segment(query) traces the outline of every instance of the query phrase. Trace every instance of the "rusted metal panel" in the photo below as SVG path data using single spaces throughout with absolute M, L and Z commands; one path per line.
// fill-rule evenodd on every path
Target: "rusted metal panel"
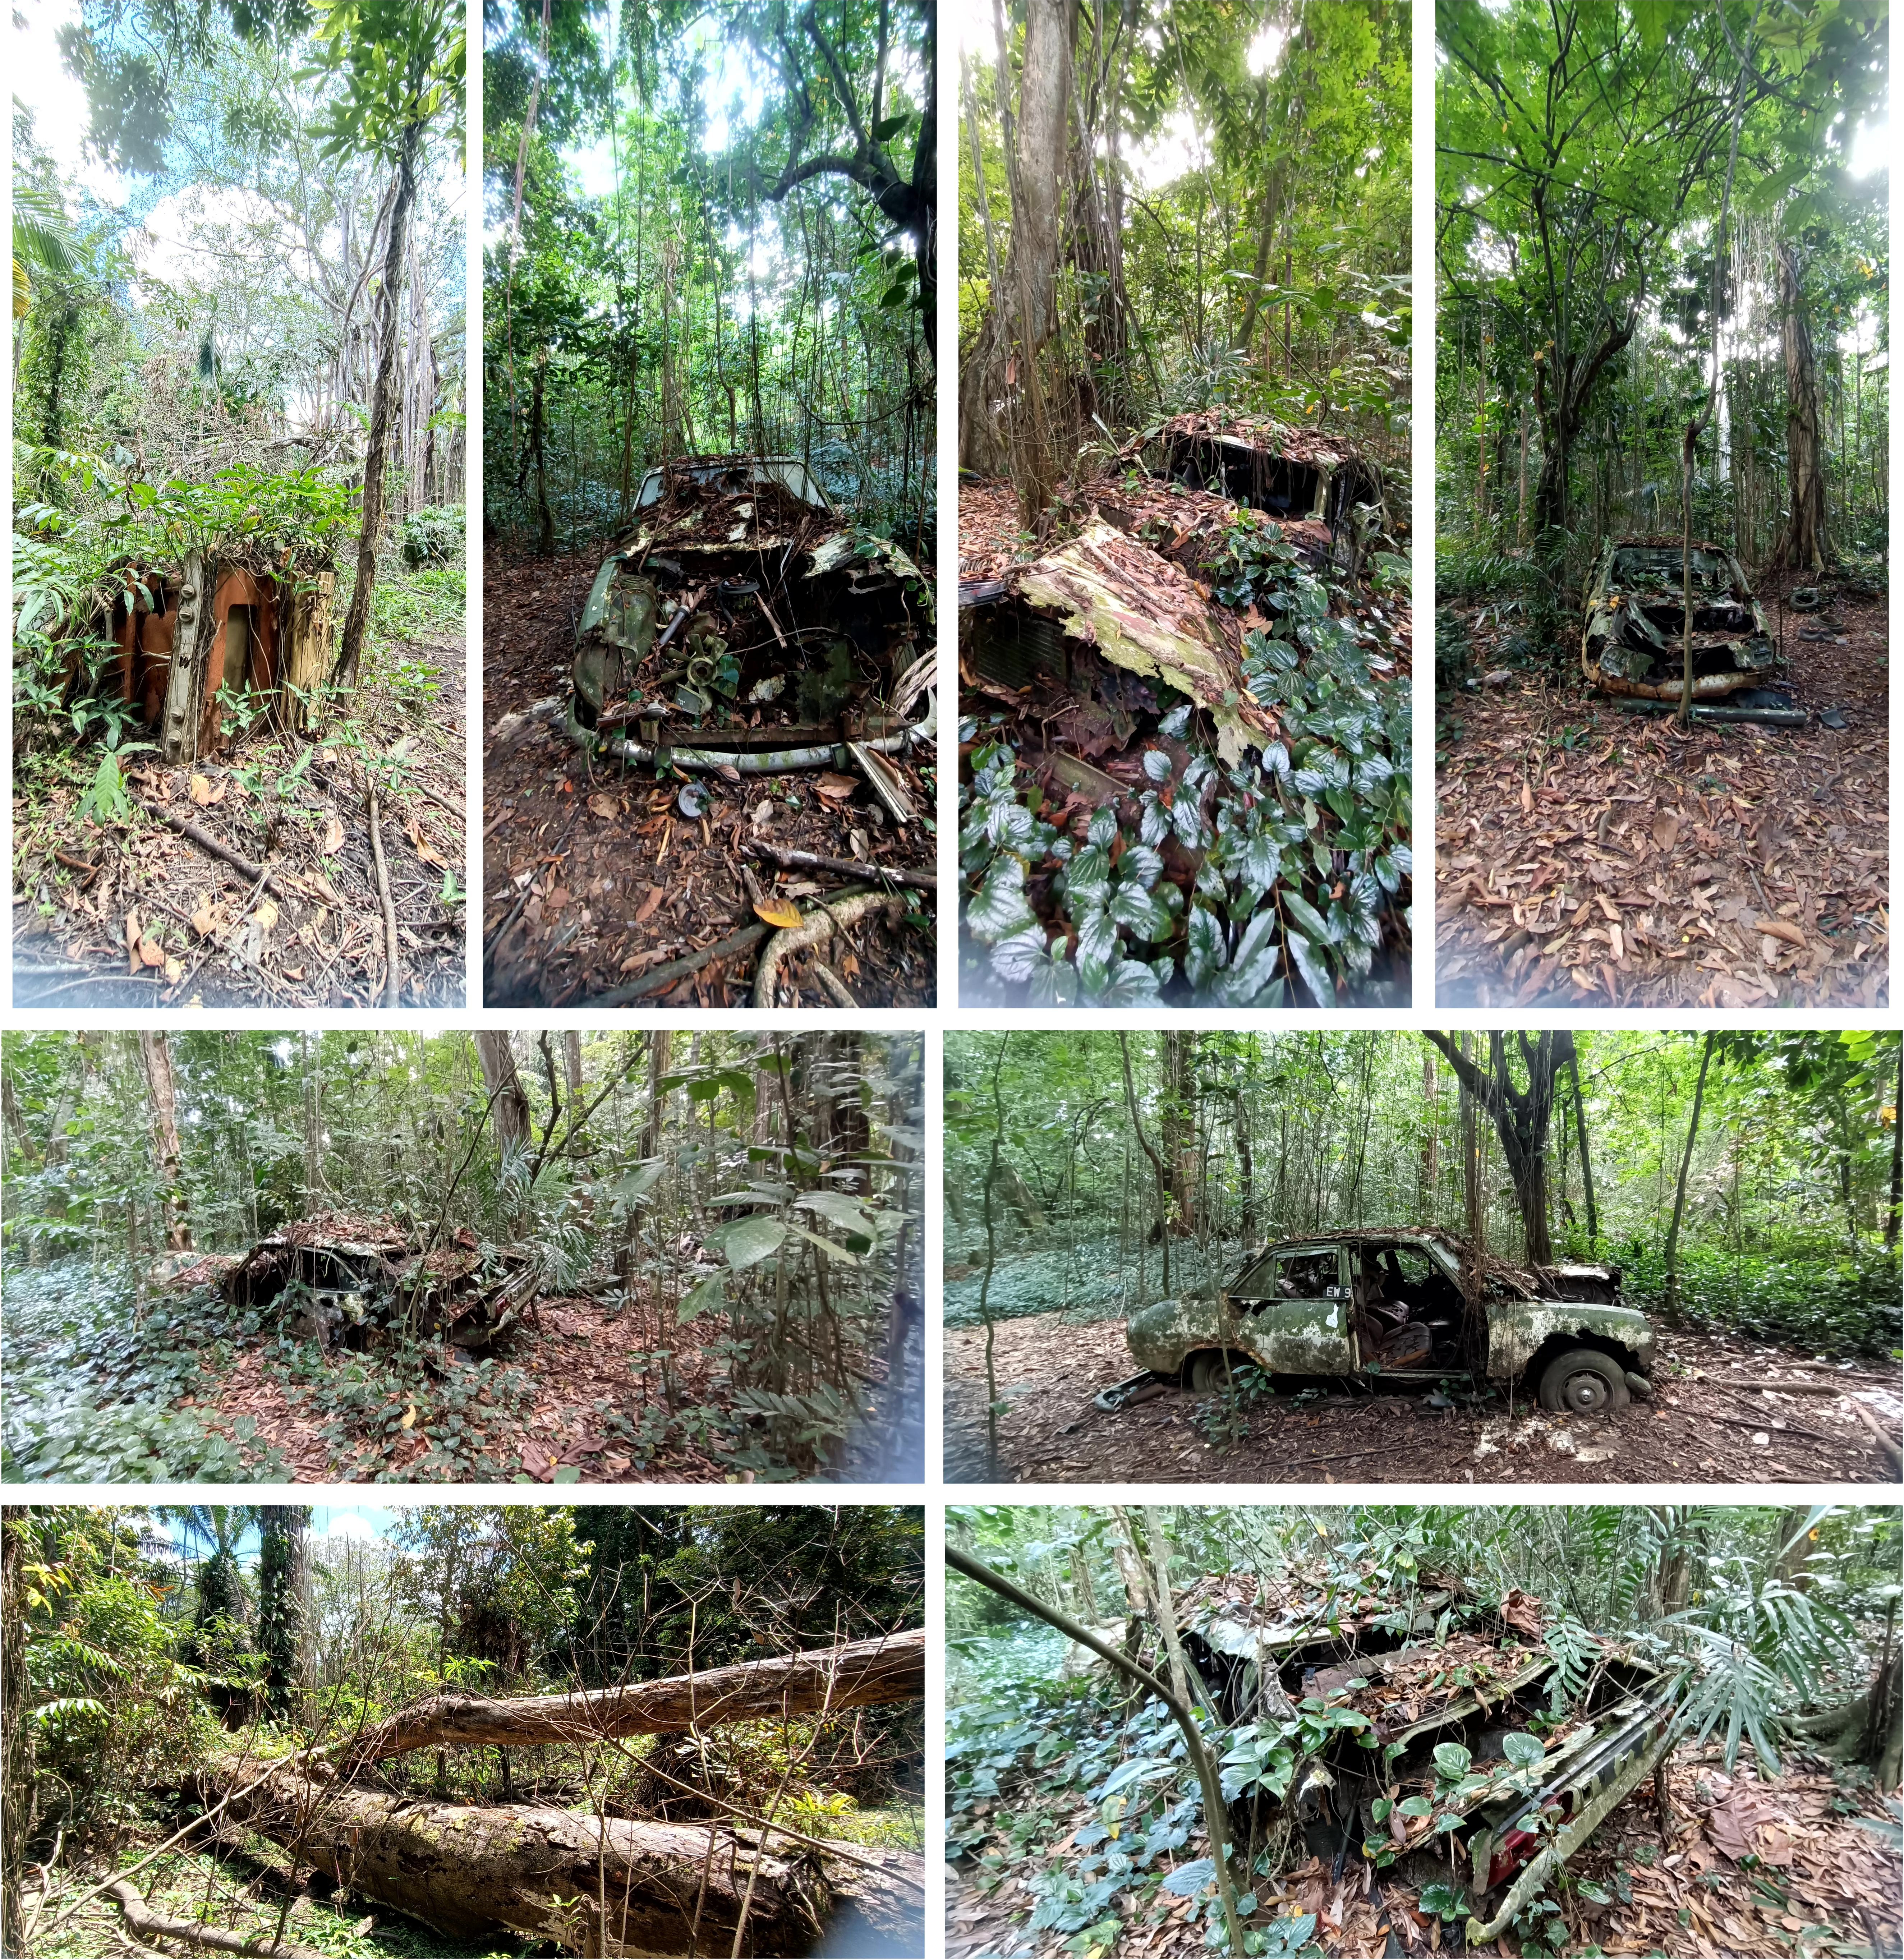
M 1488 1314 L 1488 1376 L 1492 1379 L 1506 1380 L 1520 1373 L 1541 1348 L 1554 1337 L 1599 1338 L 1615 1342 L 1637 1357 L 1641 1372 L 1650 1372 L 1654 1346 L 1654 1334 L 1646 1316 L 1636 1309 L 1571 1301 L 1516 1302 L 1491 1306 Z
M 1581 659 L 1585 678 L 1604 692 L 1632 698 L 1678 700 L 1683 689 L 1684 549 L 1680 539 L 1655 536 L 1615 539 L 1605 546 L 1586 593 Z M 1781 663 L 1764 615 L 1736 558 L 1718 545 L 1702 542 L 1690 547 L 1690 574 L 1692 591 L 1693 695 L 1697 699 L 1716 699 L 1772 677 Z

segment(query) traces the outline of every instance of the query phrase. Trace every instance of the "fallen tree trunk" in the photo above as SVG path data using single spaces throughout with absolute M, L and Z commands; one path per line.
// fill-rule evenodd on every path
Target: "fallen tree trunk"
M 817 1939 L 831 1900 L 818 1857 L 785 1858 L 761 1852 L 723 1824 L 673 1825 L 577 1814 L 549 1806 L 462 1806 L 354 1789 L 322 1768 L 290 1764 L 230 1803 L 228 1815 L 361 1896 L 393 1907 L 457 1939 L 488 1939 L 498 1926 L 556 1942 L 572 1953 L 659 1955 L 732 1951 L 750 1885 L 742 1953 L 788 1955 L 808 1952 Z M 214 1800 L 225 1795 L 223 1785 L 256 1769 L 235 1760 L 214 1765 L 200 1780 L 201 1794 Z
M 392 1717 L 339 1753 L 352 1767 L 417 1748 L 570 1742 L 688 1730 L 693 1727 L 831 1712 L 923 1697 L 925 1631 L 915 1631 L 612 1689 L 507 1700 L 447 1694 L 434 1698 Z
M 263 1936 L 251 1937 L 153 1912 L 131 1882 L 118 1880 L 104 1888 L 104 1892 L 119 1904 L 129 1931 L 139 1939 L 148 1942 L 163 1939 L 183 1943 L 192 1949 L 255 1956 L 284 1956 L 285 1960 L 324 1960 L 315 1949 L 275 1942 Z

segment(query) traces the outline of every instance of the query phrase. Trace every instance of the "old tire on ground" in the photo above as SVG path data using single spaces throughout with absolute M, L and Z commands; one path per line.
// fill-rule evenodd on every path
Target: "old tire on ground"
M 1184 1379 L 1190 1393 L 1202 1398 L 1218 1394 L 1224 1386 L 1227 1378 L 1224 1353 L 1221 1351 L 1204 1350 L 1193 1354 L 1185 1366 Z
M 1545 1367 L 1537 1389 L 1541 1407 L 1551 1412 L 1578 1415 L 1611 1414 L 1627 1408 L 1632 1396 L 1619 1362 L 1595 1350 L 1581 1348 L 1564 1351 Z

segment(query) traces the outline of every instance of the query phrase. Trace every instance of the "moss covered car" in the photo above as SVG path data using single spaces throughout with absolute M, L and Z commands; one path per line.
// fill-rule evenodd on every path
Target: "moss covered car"
M 1436 1230 L 1396 1227 L 1328 1233 L 1280 1242 L 1250 1254 L 1231 1283 L 1214 1295 L 1157 1301 L 1131 1316 L 1126 1330 L 1132 1354 L 1146 1374 L 1106 1393 L 1114 1398 L 1157 1376 L 1180 1382 L 1196 1394 L 1214 1393 L 1231 1369 L 1251 1363 L 1273 1375 L 1428 1386 L 1460 1376 L 1504 1384 L 1526 1379 L 1548 1411 L 1581 1414 L 1612 1412 L 1651 1394 L 1654 1337 L 1645 1314 L 1619 1302 L 1618 1269 L 1596 1265 L 1517 1268 L 1489 1259 L 1473 1271 L 1460 1240 Z

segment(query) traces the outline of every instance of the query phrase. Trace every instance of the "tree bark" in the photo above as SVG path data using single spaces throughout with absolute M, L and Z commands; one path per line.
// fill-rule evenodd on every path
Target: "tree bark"
M 1901 1221 L 1904 1221 L 1904 1042 L 1900 1043 L 1898 1074 L 1892 1112 L 1893 1141 L 1888 1208 L 1884 1238 L 1887 1249 L 1895 1249 L 1899 1242 Z
M 916 1629 L 842 1645 L 606 1690 L 507 1700 L 447 1694 L 438 1696 L 392 1717 L 361 1738 L 347 1753 L 353 1766 L 420 1748 L 527 1745 L 672 1732 L 746 1720 L 778 1719 L 917 1698 L 924 1694 L 925 1630 Z
M 228 1816 L 279 1844 L 352 1891 L 415 1917 L 452 1939 L 489 1940 L 498 1927 L 555 1941 L 570 1952 L 587 1954 L 687 1952 L 692 1932 L 702 1952 L 726 1952 L 732 1944 L 751 1887 L 742 1952 L 782 1955 L 807 1951 L 829 1896 L 817 1857 L 781 1857 L 753 1852 L 736 1834 L 718 1823 L 672 1825 L 578 1814 L 549 1806 L 465 1806 L 352 1789 L 322 1770 L 287 1766 L 231 1803 Z M 199 1780 L 199 1795 L 211 1803 L 249 1780 L 257 1766 L 232 1759 L 215 1763 Z
M 1820 413 L 1813 349 L 1804 301 L 1795 250 L 1791 243 L 1781 243 L 1777 250 L 1781 347 L 1787 387 L 1786 443 L 1789 485 L 1789 515 L 1772 555 L 1773 564 L 1780 569 L 1817 574 L 1825 565 L 1825 497 Z
M 1501 1141 L 1523 1220 L 1527 1264 L 1540 1265 L 1551 1263 L 1546 1156 L 1557 1064 L 1555 1036 L 1550 1030 L 1517 1037 L 1529 1083 L 1526 1090 L 1517 1089 L 1508 1071 L 1504 1032 L 1490 1032 L 1489 1068 L 1484 1072 L 1458 1049 L 1450 1036 L 1435 1031 L 1424 1032 L 1449 1061 L 1464 1087 L 1491 1118 Z
M 1705 1087 L 1716 1036 L 1709 1031 L 1705 1036 L 1694 1102 L 1677 1179 L 1674 1204 L 1664 1249 L 1665 1280 L 1664 1310 L 1669 1317 L 1676 1315 L 1678 1303 L 1677 1252 L 1690 1165 L 1700 1122 Z
M 1589 1250 L 1590 1254 L 1597 1249 L 1598 1223 L 1587 1131 L 1578 1071 L 1577 1039 L 1571 1031 L 1566 1035 L 1566 1059 L 1570 1072 L 1578 1141 L 1584 1186 Z
M 0 1513 L 0 1748 L 4 1758 L 4 1781 L 0 1787 L 0 1949 L 15 1954 L 25 1952 L 22 1892 L 26 1850 L 36 1822 L 33 1726 L 29 1717 L 30 1686 L 27 1670 L 24 1589 L 29 1513 L 21 1507 L 9 1507 Z
M 415 194 L 415 173 L 424 132 L 422 123 L 406 123 L 399 140 L 393 199 L 378 300 L 378 361 L 366 447 L 356 576 L 333 679 L 349 690 L 356 684 L 376 574 L 376 555 L 384 520 L 384 469 L 395 393 L 400 304 L 405 256 L 406 226 Z
M 1139 1118 L 1135 1096 L 1126 1035 L 1120 1029 L 1118 1036 L 1127 1107 L 1133 1131 L 1138 1143 L 1152 1165 L 1155 1182 L 1157 1217 L 1157 1223 L 1162 1268 L 1162 1286 L 1167 1297 L 1170 1292 L 1170 1234 L 1168 1216 L 1169 1179 L 1165 1163 L 1146 1135 Z
M 478 1030 L 475 1036 L 487 1092 L 494 1099 L 492 1118 L 499 1152 L 505 1155 L 526 1147 L 530 1130 L 530 1109 L 521 1083 L 508 1032 L 505 1030 Z
M 193 1250 L 193 1242 L 182 1182 L 182 1154 L 177 1124 L 175 1087 L 165 1034 L 142 1029 L 136 1036 L 148 1087 L 153 1141 L 161 1195 L 165 1248 L 168 1252 Z

